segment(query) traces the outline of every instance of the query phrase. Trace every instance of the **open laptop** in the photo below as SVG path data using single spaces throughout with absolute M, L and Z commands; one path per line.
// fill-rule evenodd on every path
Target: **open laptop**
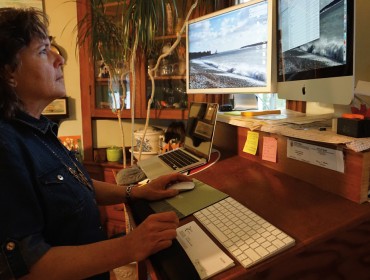
M 183 147 L 158 155 L 142 160 L 137 163 L 148 179 L 152 180 L 162 175 L 180 172 L 182 173 L 198 166 L 206 164 L 210 158 L 215 129 L 218 107 L 218 103 L 206 103 L 192 102 L 190 106 L 186 128 L 186 133 Z

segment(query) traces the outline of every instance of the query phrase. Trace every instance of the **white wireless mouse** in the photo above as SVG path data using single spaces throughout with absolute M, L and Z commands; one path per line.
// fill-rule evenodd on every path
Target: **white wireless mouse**
M 184 181 L 182 182 L 178 182 L 173 184 L 168 187 L 168 189 L 176 189 L 180 191 L 186 191 L 194 189 L 195 185 L 193 181 Z

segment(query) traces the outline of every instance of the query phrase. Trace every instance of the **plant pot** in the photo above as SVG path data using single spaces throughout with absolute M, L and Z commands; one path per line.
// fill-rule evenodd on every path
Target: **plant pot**
M 117 162 L 121 161 L 122 157 L 122 148 L 114 146 L 110 147 L 109 146 L 106 150 L 107 161 L 112 162 Z

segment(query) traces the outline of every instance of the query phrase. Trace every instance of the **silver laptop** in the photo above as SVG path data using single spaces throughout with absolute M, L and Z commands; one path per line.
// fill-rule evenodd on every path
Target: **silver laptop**
M 218 103 L 202 103 L 194 102 L 190 105 L 186 129 L 186 133 L 183 147 L 160 154 L 138 162 L 138 165 L 150 180 L 154 179 L 162 175 L 180 172 L 182 173 L 198 166 L 206 164 L 210 158 L 215 129 L 218 107 Z

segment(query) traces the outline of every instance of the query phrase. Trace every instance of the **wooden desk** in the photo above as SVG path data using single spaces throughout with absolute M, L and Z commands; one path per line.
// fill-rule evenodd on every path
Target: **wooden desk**
M 248 129 L 237 126 L 237 154 L 240 156 L 275 170 L 307 182 L 320 188 L 358 203 L 362 203 L 367 202 L 368 196 L 370 177 L 370 151 L 359 152 L 355 152 L 341 145 L 330 144 L 294 139 L 300 142 L 306 143 L 321 147 L 333 149 L 339 149 L 343 151 L 344 161 L 344 173 L 339 172 L 325 168 L 301 161 L 295 160 L 287 157 L 287 142 L 289 138 L 281 135 L 274 134 L 263 132 L 259 132 L 259 141 L 257 153 L 253 155 L 243 152 L 243 148 L 247 137 Z M 262 154 L 263 140 L 264 136 L 272 137 L 276 139 L 278 147 L 277 158 L 277 162 L 274 163 L 262 160 Z
M 316 187 L 308 183 L 271 169 L 239 156 L 233 156 L 224 158 L 203 172 L 197 173 L 194 177 L 228 194 L 261 216 L 293 237 L 297 241 L 295 246 L 251 268 L 245 269 L 235 260 L 236 266 L 213 277 L 218 280 L 231 279 L 333 279 L 369 279 L 370 271 L 370 207 L 369 203 L 359 204 Z M 180 221 L 183 224 L 196 219 L 192 216 Z M 212 237 L 217 244 L 221 245 Z

